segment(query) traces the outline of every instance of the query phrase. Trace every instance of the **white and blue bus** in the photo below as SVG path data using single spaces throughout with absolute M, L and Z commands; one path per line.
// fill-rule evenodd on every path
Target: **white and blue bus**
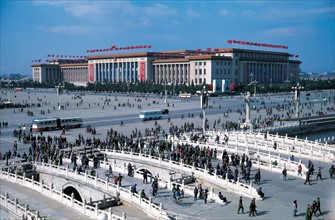
M 162 110 L 144 110 L 146 111 L 141 111 L 139 115 L 139 118 L 143 120 L 143 121 L 150 120 L 154 120 L 161 119 L 162 117 Z
M 83 125 L 83 121 L 81 117 L 64 117 L 60 118 L 43 118 L 33 119 L 30 124 L 31 124 L 31 126 L 32 130 L 39 131 L 43 131 L 59 129 L 68 128 L 78 128 L 82 126 Z

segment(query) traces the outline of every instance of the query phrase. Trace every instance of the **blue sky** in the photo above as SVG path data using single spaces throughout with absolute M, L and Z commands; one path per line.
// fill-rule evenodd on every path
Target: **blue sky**
M 335 1 L 313 1 L 305 0 L 293 1 L 289 0 L 275 1 L 237 1 L 233 0 L 219 1 L 140 1 L 35 1 L 1 0 L 1 64 L 0 74 L 20 73 L 30 75 L 32 60 L 41 59 L 46 61 L 48 54 L 71 55 L 93 55 L 85 50 L 92 49 L 108 48 L 114 45 L 121 46 L 152 45 L 151 51 L 156 51 L 180 49 L 195 49 L 238 47 L 243 46 L 227 44 L 228 39 L 261 43 L 285 45 L 290 49 L 273 49 L 299 55 L 299 59 L 303 62 L 300 68 L 304 71 L 322 72 L 335 70 L 335 48 L 334 44 L 335 16 Z M 269 50 L 269 48 L 250 46 L 243 48 Z

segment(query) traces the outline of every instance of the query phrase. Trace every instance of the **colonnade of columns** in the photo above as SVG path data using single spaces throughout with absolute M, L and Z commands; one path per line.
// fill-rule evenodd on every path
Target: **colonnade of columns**
M 285 63 L 265 63 L 251 62 L 247 62 L 246 65 L 246 70 L 247 74 L 246 78 L 242 80 L 249 83 L 252 81 L 250 80 L 257 81 L 260 83 L 282 83 L 286 80 L 288 76 L 287 71 L 287 64 Z M 253 76 L 253 80 L 249 77 L 252 72 Z M 245 70 L 241 71 L 244 72 Z
M 174 83 L 172 84 L 186 83 L 190 84 L 190 73 L 189 68 L 190 70 L 190 65 L 187 63 L 181 63 L 179 64 L 155 64 L 154 67 L 154 77 L 155 75 L 154 82 L 162 84 L 166 82 L 167 83 Z
M 95 81 L 100 82 L 136 82 L 138 79 L 138 62 L 114 62 L 112 63 L 95 63 L 94 71 L 95 77 Z

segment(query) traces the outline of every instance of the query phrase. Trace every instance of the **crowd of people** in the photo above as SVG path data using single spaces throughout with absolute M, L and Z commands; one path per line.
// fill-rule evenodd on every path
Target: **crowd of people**
M 88 135 L 86 139 L 80 133 L 73 144 L 68 141 L 65 134 L 53 137 L 47 136 L 42 132 L 38 134 L 31 131 L 24 131 L 20 129 L 21 133 L 18 137 L 19 142 L 23 137 L 30 146 L 28 152 L 21 155 L 17 152 L 17 143 L 13 145 L 13 154 L 11 150 L 0 156 L 2 158 L 24 157 L 29 161 L 42 161 L 48 163 L 63 165 L 63 160 L 65 157 L 70 158 L 74 170 L 78 170 L 78 172 L 86 172 L 91 169 L 91 174 L 95 175 L 95 169 L 98 169 L 99 161 L 98 157 L 93 157 L 94 166 L 90 168 L 88 164 L 90 159 L 88 156 L 93 149 L 112 149 L 133 151 L 169 159 L 202 168 L 207 168 L 210 173 L 214 173 L 221 178 L 227 178 L 236 182 L 239 176 L 247 183 L 250 183 L 252 168 L 252 161 L 248 155 L 229 154 L 225 151 L 222 152 L 222 158 L 217 158 L 218 153 L 216 149 L 204 148 L 187 144 L 177 144 L 175 147 L 167 138 L 170 134 L 179 137 L 185 132 L 190 132 L 200 130 L 192 122 L 186 122 L 180 126 L 171 124 L 167 132 L 160 125 L 156 123 L 154 127 L 144 129 L 143 133 L 135 128 L 129 136 L 117 132 L 114 128 L 108 129 L 105 140 L 94 137 L 95 132 Z M 209 192 L 207 188 L 203 189 L 201 184 L 194 187 L 194 202 L 201 198 L 206 204 Z M 157 176 L 152 181 L 148 181 L 148 170 L 143 171 L 143 183 L 147 184 L 151 184 L 153 197 L 157 196 L 159 188 Z M 185 194 L 179 185 L 174 185 L 172 192 L 173 198 L 179 203 Z M 228 129 L 233 129 L 237 127 L 237 123 L 230 121 L 221 122 L 219 119 L 214 121 L 214 127 L 221 126 Z M 75 147 L 77 146 L 85 146 L 87 150 L 85 154 L 78 155 L 77 152 L 71 151 L 65 153 L 63 149 Z M 264 123 L 278 116 L 272 114 L 272 107 L 267 107 L 268 118 L 259 117 L 256 123 Z M 312 204 L 307 213 L 315 214 L 318 210 L 321 215 L 320 200 L 317 198 L 316 205 Z M 310 177 L 314 171 L 314 164 L 310 161 L 306 175 L 306 180 L 305 184 L 311 181 Z M 256 204 L 255 199 L 251 199 L 249 215 L 257 215 Z M 114 176 L 114 183 L 122 186 L 123 175 L 119 174 Z M 134 177 L 134 172 L 137 168 L 128 163 L 128 177 Z M 260 169 L 256 169 L 254 179 L 256 184 L 260 183 L 261 179 Z M 243 200 L 240 196 L 237 213 L 244 213 Z M 190 139 L 197 141 L 204 140 L 204 136 L 193 134 Z M 335 170 L 333 164 L 329 170 L 330 178 L 334 177 Z M 322 179 L 321 167 L 318 167 L 316 179 Z M 219 198 L 223 203 L 227 202 L 227 198 L 223 196 L 220 191 Z M 138 193 L 137 188 L 137 183 L 130 188 L 133 193 Z M 148 198 L 143 189 L 140 192 L 140 198 Z M 258 190 L 258 194 L 263 198 L 264 194 L 261 186 Z M 291 107 L 291 103 L 287 102 L 283 108 Z M 81 165 L 77 165 L 77 159 L 81 159 Z M 287 180 L 287 172 L 283 175 L 283 179 Z M 277 110 L 281 108 L 275 102 Z M 228 111 L 227 115 L 232 111 Z

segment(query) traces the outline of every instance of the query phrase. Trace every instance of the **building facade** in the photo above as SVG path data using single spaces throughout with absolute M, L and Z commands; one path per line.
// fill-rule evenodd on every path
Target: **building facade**
M 45 64 L 32 64 L 33 80 L 40 82 L 57 81 L 61 81 L 70 82 L 76 84 L 100 82 L 132 82 L 143 81 L 159 83 L 195 85 L 212 84 L 214 80 L 228 80 L 236 84 L 239 83 L 247 84 L 253 82 L 264 85 L 269 84 L 280 84 L 288 81 L 293 82 L 297 82 L 299 78 L 301 60 L 291 59 L 290 53 L 268 51 L 229 48 L 227 49 L 219 49 L 214 52 L 208 51 L 180 50 L 160 52 L 142 52 L 118 54 L 109 54 L 88 56 L 87 60 L 83 60 L 76 63 L 67 63 L 67 61 L 58 60 Z

